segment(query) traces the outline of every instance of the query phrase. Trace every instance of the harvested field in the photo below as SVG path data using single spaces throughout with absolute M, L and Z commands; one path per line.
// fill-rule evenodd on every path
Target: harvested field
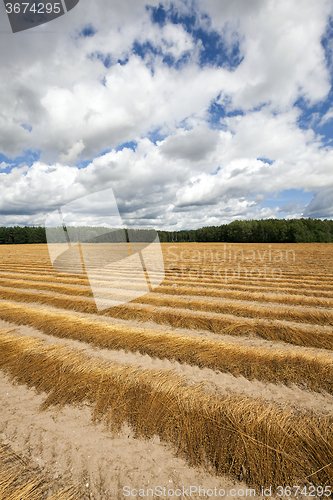
M 205 482 L 217 477 L 220 485 L 241 485 L 241 480 L 260 497 L 260 487 L 298 485 L 304 489 L 300 498 L 313 497 L 311 487 L 315 488 L 315 496 L 326 496 L 323 490 L 333 484 L 333 416 L 330 409 L 333 392 L 333 273 L 331 269 L 333 246 L 329 244 L 193 244 L 162 244 L 166 273 L 164 282 L 152 291 L 131 302 L 101 311 L 97 310 L 88 276 L 56 272 L 50 262 L 46 245 L 0 246 L 0 319 L 4 323 L 0 338 L 0 368 L 13 383 L 25 386 L 43 397 L 39 407 L 45 412 L 87 404 L 91 411 L 91 428 L 103 424 L 110 439 L 115 439 L 127 425 L 137 441 L 157 440 L 171 447 L 172 452 L 184 461 L 184 470 L 178 473 L 187 477 L 186 467 L 205 472 Z M 113 284 L 119 280 L 124 290 L 140 290 L 140 275 L 133 272 L 129 286 L 123 284 L 125 269 L 120 262 L 113 276 Z M 227 393 L 217 386 L 212 390 L 217 373 L 232 377 L 232 391 Z M 123 498 L 122 488 L 126 485 L 118 483 L 118 494 L 102 494 L 95 487 L 86 498 Z M 83 352 L 80 346 L 89 344 L 96 353 L 109 350 L 113 362 Z M 263 387 L 274 384 L 277 396 L 260 397 L 255 384 L 260 383 Z M 157 486 L 158 475 L 151 464 L 151 470 L 140 476 L 150 477 L 150 485 Z M 302 390 L 313 403 L 313 408 L 301 403 L 296 396 Z M 124 359 L 140 354 L 145 364 L 125 363 Z M 289 395 L 285 403 L 278 393 L 285 394 L 295 390 L 295 404 Z M 197 385 L 191 367 L 201 370 Z M 15 452 L 20 451 L 13 435 L 10 444 Z M 166 360 L 158 369 L 152 368 L 155 360 Z M 21 336 L 19 326 L 31 329 Z M 133 483 L 134 488 L 140 485 L 139 474 Z M 82 486 L 87 476 L 82 468 Z M 246 393 L 241 388 L 247 380 Z M 39 338 L 42 333 L 49 341 Z
M 333 356 L 321 351 L 285 351 L 277 349 L 258 347 L 252 348 L 244 345 L 234 344 L 225 340 L 215 340 L 199 338 L 167 332 L 163 333 L 152 330 L 125 326 L 111 325 L 78 317 L 72 314 L 19 305 L 8 302 L 0 302 L 0 318 L 16 324 L 32 326 L 47 334 L 60 337 L 73 339 L 90 343 L 101 348 L 116 349 L 122 349 L 164 359 L 174 360 L 203 368 L 208 368 L 230 373 L 236 376 L 242 375 L 250 380 L 255 379 L 278 383 L 306 385 L 314 391 L 324 391 L 333 394 Z
M 33 470 L 25 460 L 5 445 L 0 445 L 0 500 L 10 499 L 15 500 L 39 500 L 47 495 L 50 500 L 74 500 L 82 496 L 80 493 L 79 488 L 71 486 L 62 491 L 54 493 L 51 491 L 57 489 L 57 485 L 54 481 L 42 474 L 37 470 Z
M 93 419 L 99 420 L 106 415 L 108 425 L 117 430 L 126 422 L 134 429 L 136 435 L 151 438 L 155 435 L 176 445 L 180 453 L 185 454 L 192 465 L 203 465 L 207 462 L 216 468 L 217 473 L 228 473 L 236 478 L 245 460 L 248 468 L 248 479 L 251 484 L 264 486 L 295 483 L 300 476 L 306 478 L 315 470 L 315 479 L 322 484 L 329 483 L 331 471 L 327 464 L 333 461 L 333 418 L 315 416 L 309 412 L 295 414 L 289 409 L 284 409 L 257 399 L 233 396 L 222 398 L 206 394 L 199 385 L 192 387 L 187 385 L 185 380 L 168 371 L 142 370 L 139 366 L 111 365 L 87 358 L 82 354 L 59 345 L 47 345 L 32 337 L 20 338 L 4 330 L 0 335 L 0 367 L 16 381 L 36 388 L 37 392 L 46 392 L 48 396 L 42 406 L 42 410 L 52 405 L 62 405 L 87 401 L 94 404 Z M 271 465 L 280 463 L 278 468 Z M 292 466 L 297 463 L 297 469 Z

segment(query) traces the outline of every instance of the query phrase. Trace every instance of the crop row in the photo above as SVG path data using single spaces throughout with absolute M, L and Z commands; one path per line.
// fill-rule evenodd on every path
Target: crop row
M 305 385 L 315 391 L 326 391 L 333 394 L 333 358 L 324 352 L 315 353 L 299 350 L 283 350 L 261 347 L 252 347 L 236 343 L 167 332 L 158 332 L 141 328 L 110 324 L 103 321 L 96 321 L 87 319 L 74 314 L 48 310 L 21 305 L 8 302 L 0 302 L 0 319 L 20 325 L 27 325 L 38 329 L 46 334 L 62 338 L 67 338 L 86 342 L 101 348 L 118 350 L 122 349 L 164 359 L 175 360 L 180 362 L 230 373 L 236 376 L 243 376 L 251 380 L 256 379 L 276 383 Z
M 249 274 L 246 280 L 243 270 L 238 278 L 238 267 L 235 268 L 235 275 L 233 275 L 230 268 L 227 274 L 227 283 L 240 284 L 246 283 L 247 285 L 256 286 L 263 283 L 268 287 L 280 287 L 290 285 L 304 287 L 305 285 L 315 289 L 325 287 L 332 290 L 332 276 L 326 273 L 314 275 L 311 274 L 307 275 L 303 270 L 298 274 L 288 275 L 284 273 L 279 278 L 279 273 L 274 272 L 274 279 L 272 279 L 268 270 L 265 278 L 263 269 L 259 268 L 262 272 L 259 280 L 257 276 L 260 272 L 254 273 L 253 277 Z M 226 278 L 224 267 L 220 269 L 215 267 L 212 272 L 203 271 L 200 267 L 186 268 L 184 267 L 180 268 L 176 267 L 172 270 L 166 269 L 166 279 L 175 282 L 189 282 L 195 284 L 215 282 L 218 284 L 225 284 Z M 44 275 L 57 276 L 61 275 L 79 279 L 85 276 L 69 273 L 57 273 L 51 265 L 46 266 L 44 265 L 38 266 L 35 262 L 28 266 L 21 263 L 15 264 L 0 264 L 0 272 L 5 273 L 11 271 L 16 273 L 27 274 L 27 273 Z M 126 273 L 126 269 L 122 269 L 120 262 L 117 271 L 122 274 Z M 317 283 L 320 278 L 320 284 Z
M 31 469 L 26 461 L 22 457 L 18 455 L 6 445 L 0 445 L 0 500 L 39 500 L 45 497 L 46 492 L 53 487 L 53 482 L 42 474 Z M 72 486 L 48 496 L 49 500 L 76 500 L 81 497 L 78 487 Z
M 258 303 L 254 304 L 249 303 L 245 304 L 235 302 L 231 300 L 215 301 L 210 301 L 206 299 L 199 299 L 188 297 L 171 297 L 167 295 L 159 295 L 151 293 L 149 295 L 145 295 L 136 300 L 136 303 L 146 304 L 152 306 L 194 310 L 198 311 L 222 314 L 230 314 L 243 317 L 252 318 L 260 318 L 284 320 L 306 323 L 326 325 L 330 326 L 333 325 L 333 312 L 329 310 L 319 309 L 297 309 L 297 306 L 286 305 L 272 308 L 267 305 Z M 36 282 L 28 282 L 26 283 L 22 280 L 1 280 L 2 287 L 29 288 L 39 290 L 44 290 L 72 296 L 88 297 L 92 295 L 91 291 L 88 287 L 76 286 L 67 286 L 56 284 L 47 284 Z M 122 284 L 119 283 L 120 289 L 116 291 L 118 297 L 121 293 Z M 124 284 L 133 289 L 140 287 L 134 287 Z
M 238 318 L 234 316 L 222 315 L 187 310 L 166 308 L 158 308 L 131 302 L 127 304 L 111 308 L 100 314 L 119 319 L 145 321 L 151 320 L 158 324 L 166 324 L 174 327 L 205 330 L 220 334 L 241 336 L 252 334 L 267 340 L 281 341 L 296 345 L 326 349 L 332 349 L 333 343 L 333 336 L 331 332 L 318 328 L 310 328 L 306 326 L 277 321 L 268 321 L 264 319 Z M 97 310 L 93 299 L 74 297 L 63 295 L 52 295 L 41 292 L 31 292 L 0 287 L 0 299 L 7 300 L 12 300 L 16 302 L 38 303 L 74 311 L 97 314 Z
M 46 345 L 41 341 L 31 337 L 20 337 L 14 334 L 2 333 L 0 337 L 0 367 L 17 382 L 35 388 L 40 393 L 45 391 L 48 395 L 42 406 L 42 410 L 54 405 L 73 404 L 88 401 L 94 405 L 93 420 L 105 420 L 112 429 L 120 429 L 125 422 L 133 428 L 135 435 L 150 438 L 156 435 L 175 446 L 180 454 L 185 455 L 191 465 L 214 467 L 217 473 L 238 477 L 241 470 L 246 470 L 246 479 L 249 485 L 260 486 L 302 483 L 309 475 L 314 484 L 328 484 L 331 476 L 333 459 L 332 418 L 314 416 L 309 412 L 295 414 L 291 408 L 283 408 L 263 400 L 235 395 L 222 397 L 208 395 L 201 386 L 188 386 L 186 380 L 169 371 L 145 370 L 135 366 L 113 365 L 95 359 L 91 359 L 79 352 L 60 345 Z
M 218 301 L 212 301 L 201 299 L 194 299 L 186 297 L 171 297 L 151 294 L 138 298 L 135 302 L 160 307 L 179 308 L 223 314 L 230 314 L 243 317 L 252 318 L 258 318 L 275 319 L 325 325 L 333 325 L 333 312 L 329 310 L 309 308 L 305 309 L 298 309 L 294 306 L 273 307 L 259 304 L 244 304 L 228 300 Z
M 249 291 L 242 291 L 222 289 L 193 288 L 189 286 L 181 286 L 176 288 L 171 286 L 159 286 L 154 292 L 167 295 L 185 296 L 200 296 L 222 298 L 227 298 L 235 300 L 255 301 L 259 303 L 275 303 L 299 306 L 299 305 L 310 306 L 315 306 L 325 308 L 333 308 L 333 298 L 315 297 L 311 297 L 300 295 L 292 295 L 273 293 L 261 293 Z M 28 275 L 20 279 L 1 277 L 0 282 L 1 286 L 28 289 L 34 289 L 51 291 L 69 295 L 91 296 L 91 289 L 87 281 L 84 285 L 82 281 L 72 283 L 71 278 L 67 281 L 63 278 L 61 283 L 43 277 L 37 280 L 34 276 Z M 135 290 L 140 289 L 141 285 L 127 283 L 115 282 L 113 286 Z M 198 310 L 203 310 L 199 306 Z
M 225 294 L 237 293 L 243 293 L 238 297 L 243 299 L 250 294 L 255 297 L 259 294 L 260 300 L 264 300 L 271 295 L 280 297 L 282 301 L 285 297 L 286 302 L 293 302 L 297 299 L 292 295 L 296 295 L 299 300 L 306 305 L 310 303 L 306 301 L 316 300 L 317 296 L 319 302 L 313 302 L 313 305 L 325 305 L 327 299 L 333 298 L 333 289 L 330 291 L 319 289 L 320 285 L 316 285 L 316 289 L 312 288 L 296 287 L 285 287 L 277 283 L 277 287 L 278 293 L 272 291 L 272 287 L 264 286 L 259 286 L 258 282 L 254 285 L 215 283 L 211 281 L 204 289 L 202 281 L 177 281 L 174 283 L 166 278 L 161 286 L 156 289 L 156 292 L 177 294 L 182 294 L 197 295 L 204 294 L 210 296 L 221 296 Z M 23 272 L 8 272 L 0 271 L 0 280 L 18 280 L 52 283 L 50 284 L 79 285 L 89 286 L 89 281 L 86 275 L 71 275 L 56 273 L 45 273 L 41 275 L 38 271 L 27 273 Z M 256 290 L 253 293 L 252 289 Z
M 329 291 L 320 289 L 312 289 L 301 287 L 285 287 L 277 286 L 278 293 L 272 291 L 272 287 L 258 286 L 258 282 L 255 287 L 250 285 L 220 284 L 210 282 L 208 286 L 203 288 L 203 283 L 195 281 L 186 282 L 180 281 L 175 282 L 165 279 L 163 285 L 155 289 L 156 292 L 178 295 L 187 295 L 226 296 L 246 300 L 246 297 L 253 297 L 254 301 L 258 296 L 260 301 L 269 301 L 293 303 L 297 300 L 297 304 L 327 306 L 332 302 L 328 299 L 333 299 L 333 291 Z M 89 281 L 86 275 L 75 275 L 75 278 L 55 273 L 47 273 L 40 275 L 37 271 L 28 273 L 10 272 L 0 272 L 0 278 L 1 282 L 11 280 L 24 280 L 26 287 L 30 281 L 54 284 L 89 286 Z M 252 288 L 255 290 L 253 293 Z
M 160 286 L 154 290 L 157 293 L 176 295 L 185 295 L 226 298 L 249 301 L 282 303 L 281 304 L 293 305 L 316 306 L 329 308 L 333 308 L 333 298 L 319 297 L 313 296 L 312 292 L 308 292 L 308 294 L 304 294 L 302 290 L 298 290 L 298 294 L 276 293 L 269 292 L 267 293 L 252 291 L 250 289 L 244 290 L 234 290 L 221 287 L 219 289 L 205 288 L 193 288 L 189 285 L 176 287 L 168 286 Z
M 246 283 L 254 286 L 262 283 L 270 287 L 291 285 L 296 286 L 306 286 L 332 289 L 332 281 L 333 277 L 326 272 L 321 275 L 306 274 L 303 269 L 299 274 L 289 274 L 275 270 L 272 277 L 272 268 L 267 267 L 266 272 L 263 267 L 254 267 L 252 275 L 249 268 L 247 274 L 244 268 L 236 266 L 214 267 L 210 269 L 206 267 L 195 266 L 191 267 L 175 267 L 171 269 L 166 268 L 166 278 L 174 282 L 180 281 L 184 283 L 185 281 L 207 283 L 214 282 L 222 284 L 229 283 L 242 284 Z M 10 265 L 1 263 L 0 266 L 0 271 L 7 272 L 10 270 L 15 272 L 34 273 L 45 273 L 57 275 L 53 267 L 42 265 L 40 267 L 34 263 L 28 266 L 22 264 Z M 122 275 L 127 272 L 126 268 L 122 268 L 121 262 L 117 268 L 117 272 Z M 79 276 L 70 270 L 68 273 L 60 273 L 72 277 Z M 317 283 L 320 278 L 320 284 Z M 131 277 L 134 277 L 134 272 Z

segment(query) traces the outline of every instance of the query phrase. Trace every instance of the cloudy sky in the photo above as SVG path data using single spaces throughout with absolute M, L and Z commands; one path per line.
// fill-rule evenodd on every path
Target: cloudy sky
M 179 0 L 172 1 L 113 0 L 80 0 L 79 4 L 67 14 L 51 22 L 20 33 L 12 34 L 3 2 L 0 6 L 0 225 L 43 225 L 48 214 L 75 199 L 109 188 L 113 189 L 121 215 L 128 225 L 174 230 L 226 223 L 236 219 L 286 218 L 305 217 L 333 219 L 333 3 L 329 0 Z

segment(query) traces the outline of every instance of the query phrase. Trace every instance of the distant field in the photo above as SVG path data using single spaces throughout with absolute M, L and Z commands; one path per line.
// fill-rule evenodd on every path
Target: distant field
M 164 282 L 152 292 L 124 305 L 97 312 L 87 276 L 55 272 L 50 262 L 46 245 L 0 245 L 0 320 L 6 322 L 0 336 L 0 368 L 16 381 L 47 395 L 42 408 L 85 403 L 92 405 L 94 421 L 107 421 L 112 430 L 120 430 L 126 423 L 138 437 L 149 439 L 158 436 L 191 465 L 237 481 L 245 481 L 249 487 L 300 485 L 304 489 L 301 498 L 324 494 L 321 489 L 333 484 L 333 244 L 278 244 L 162 243 L 166 274 Z M 114 357 L 112 362 L 104 354 L 88 355 L 73 341 L 83 342 L 99 350 L 109 350 Z M 22 333 L 18 326 L 31 327 Z M 121 263 L 117 272 L 122 276 Z

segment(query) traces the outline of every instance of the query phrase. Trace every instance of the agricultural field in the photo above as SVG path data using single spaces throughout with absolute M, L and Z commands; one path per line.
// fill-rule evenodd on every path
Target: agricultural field
M 241 498 L 245 497 L 298 498 L 330 497 L 333 479 L 333 244 L 282 244 L 164 243 L 162 247 L 165 266 L 165 280 L 156 289 L 130 302 L 102 311 L 97 310 L 87 276 L 56 271 L 51 265 L 47 245 L 0 245 L 0 392 L 2 399 L 0 418 L 0 498 L 108 499 L 135 498 L 129 492 L 134 489 L 139 497 L 152 498 L 152 488 L 161 487 L 166 492 L 153 498 Z M 120 280 L 124 273 L 120 262 L 118 270 Z

